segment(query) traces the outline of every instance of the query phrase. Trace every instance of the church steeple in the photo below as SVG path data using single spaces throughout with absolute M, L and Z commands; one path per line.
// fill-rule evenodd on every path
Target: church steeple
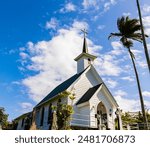
M 82 54 L 83 53 L 88 53 L 88 49 L 86 39 L 84 36 L 83 48 Z
M 93 55 L 88 53 L 88 48 L 86 40 L 86 36 L 87 32 L 84 30 L 86 29 L 82 30 L 81 30 L 84 34 L 83 46 L 82 53 L 74 59 L 76 60 L 74 61 L 77 61 L 77 73 L 79 73 L 83 71 L 85 69 L 91 64 L 93 64 L 93 62 L 97 57 Z
M 86 35 L 88 34 L 86 30 L 84 29 L 85 30 L 80 30 L 84 33 L 84 37 L 83 48 L 82 53 L 88 53 L 88 49 L 86 39 Z

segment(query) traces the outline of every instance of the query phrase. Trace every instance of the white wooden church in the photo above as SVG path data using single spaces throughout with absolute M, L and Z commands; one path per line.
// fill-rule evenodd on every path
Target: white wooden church
M 88 53 L 88 49 L 85 35 L 84 37 L 82 53 L 74 59 L 77 63 L 77 73 L 59 85 L 54 89 L 40 102 L 34 107 L 32 112 L 28 113 L 22 115 L 17 118 L 17 129 L 20 130 L 25 129 L 25 122 L 26 118 L 32 119 L 32 128 L 29 129 L 34 129 L 48 130 L 51 122 L 50 114 L 52 113 L 51 106 L 57 105 L 58 100 L 56 96 L 66 90 L 74 93 L 76 98 L 72 101 L 67 97 L 62 98 L 60 102 L 66 103 L 73 106 L 74 111 L 70 124 L 73 127 L 77 129 L 107 129 L 111 130 L 115 129 L 115 123 L 116 113 L 115 113 L 119 106 L 109 90 L 101 78 L 96 70 L 93 65 L 94 61 L 97 57 L 93 55 Z M 33 127 L 33 122 L 36 127 L 36 128 Z

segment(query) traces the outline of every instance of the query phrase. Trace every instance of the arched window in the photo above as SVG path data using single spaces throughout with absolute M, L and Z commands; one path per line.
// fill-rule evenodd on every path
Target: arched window
M 40 126 L 43 126 L 44 118 L 44 112 L 45 110 L 43 106 L 42 108 L 41 115 Z

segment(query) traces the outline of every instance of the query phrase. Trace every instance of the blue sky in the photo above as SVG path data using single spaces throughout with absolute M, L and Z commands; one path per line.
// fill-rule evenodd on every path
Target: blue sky
M 74 58 L 81 53 L 83 37 L 80 29 L 86 28 L 88 31 L 87 39 L 89 48 L 89 52 L 98 56 L 98 58 L 94 64 L 100 75 L 107 85 L 119 104 L 121 109 L 125 111 L 135 111 L 140 110 L 139 98 L 134 73 L 129 56 L 127 51 L 120 43 L 116 37 L 116 39 L 108 40 L 108 35 L 112 32 L 117 32 L 116 22 L 117 18 L 127 14 L 132 18 L 138 18 L 135 0 L 130 1 L 128 0 L 66 0 L 27 0 L 23 1 L 17 0 L 6 0 L 0 2 L 0 85 L 0 106 L 4 107 L 9 115 L 9 120 L 13 119 L 21 114 L 29 111 L 56 86 L 63 81 L 76 73 L 76 64 Z M 133 52 L 135 53 L 137 66 L 141 82 L 142 89 L 146 107 L 150 109 L 150 78 L 146 64 L 143 51 L 143 47 L 141 43 L 134 42 Z M 143 17 L 143 21 L 145 26 L 145 32 L 150 35 L 150 0 L 140 0 Z M 148 37 L 147 42 L 149 49 L 150 47 L 150 40 Z

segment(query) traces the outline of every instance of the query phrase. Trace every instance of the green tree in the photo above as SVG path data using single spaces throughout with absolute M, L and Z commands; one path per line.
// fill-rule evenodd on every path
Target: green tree
M 134 112 L 132 116 L 129 112 L 127 112 L 123 113 L 121 117 L 122 118 L 123 126 L 127 126 L 127 124 L 130 124 L 128 125 L 132 127 L 138 125 L 138 127 L 141 131 L 142 130 L 144 129 L 143 120 L 143 116 L 141 112 L 139 110 L 138 114 L 136 111 L 134 115 Z M 146 115 L 148 119 L 148 123 L 150 123 L 150 113 L 149 115 L 148 111 L 146 111 Z
M 135 63 L 135 57 L 131 50 L 131 48 L 133 45 L 133 40 L 137 41 L 142 42 L 143 38 L 142 39 L 142 34 L 138 32 L 141 30 L 141 25 L 139 24 L 139 20 L 137 19 L 131 19 L 127 16 L 128 17 L 124 17 L 118 18 L 117 22 L 117 26 L 119 31 L 118 33 L 111 33 L 108 38 L 111 39 L 109 38 L 115 37 L 119 37 L 121 42 L 122 43 L 124 47 L 128 49 L 128 52 L 130 56 L 133 66 L 136 78 L 138 89 L 141 105 L 142 113 L 143 113 L 144 123 L 146 124 L 146 128 L 144 129 L 148 129 L 148 126 L 145 112 L 144 103 L 144 102 L 141 89 L 140 82 L 138 74 Z M 146 37 L 148 36 L 146 35 L 145 35 Z
M 8 121 L 8 114 L 5 114 L 5 109 L 2 107 L 0 107 L 0 125 L 1 125 L 3 129 L 7 129 Z
M 126 112 L 122 114 L 121 117 L 124 129 L 126 129 L 127 125 L 132 126 L 133 124 L 137 124 L 137 120 L 136 117 L 131 116 L 129 113 L 130 112 Z
M 73 113 L 73 106 L 63 102 L 62 104 L 61 99 L 66 98 L 72 99 L 70 100 L 73 101 L 75 97 L 74 95 L 67 91 L 65 91 L 61 93 L 57 96 L 58 101 L 57 104 L 58 105 L 54 108 L 52 109 L 56 110 L 57 122 L 58 131 L 59 130 L 69 130 L 70 128 L 70 124 L 71 116 Z
M 150 74 L 150 60 L 148 50 L 146 41 L 145 37 L 144 33 L 145 35 L 144 30 L 142 19 L 142 14 L 141 13 L 139 0 L 136 0 L 138 10 L 140 23 L 141 27 L 141 31 L 142 35 L 143 43 L 145 54 L 148 67 L 149 71 Z

